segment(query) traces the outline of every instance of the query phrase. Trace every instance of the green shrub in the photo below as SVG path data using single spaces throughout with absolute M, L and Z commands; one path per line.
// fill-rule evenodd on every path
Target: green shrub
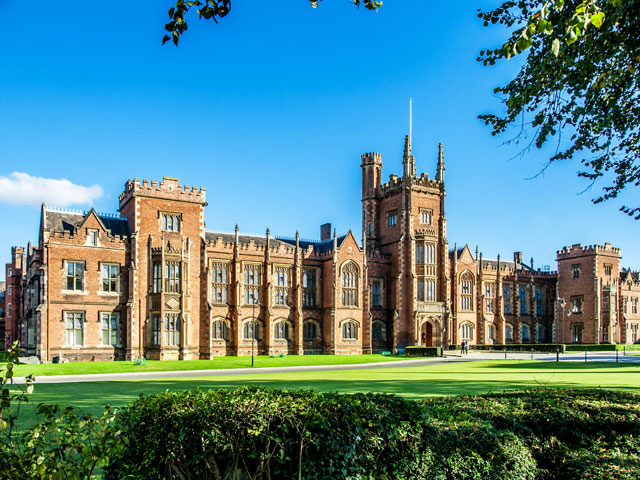
M 441 356 L 442 351 L 441 347 L 435 347 L 413 346 L 407 346 L 406 349 L 406 355 L 412 357 L 437 357 Z
M 565 345 L 561 344 L 487 344 L 485 345 L 472 345 L 469 347 L 473 350 L 480 350 L 503 351 L 505 350 L 515 352 L 531 352 L 532 348 L 536 352 L 542 352 L 555 353 L 559 349 L 561 354 L 565 352 Z
M 523 441 L 510 432 L 499 431 L 490 425 L 452 427 L 440 425 L 428 416 L 423 404 L 389 395 L 288 392 L 245 387 L 234 391 L 196 391 L 155 395 L 141 398 L 119 414 L 117 424 L 125 444 L 108 469 L 107 478 L 252 478 L 300 478 L 310 479 L 333 478 L 401 479 L 495 479 L 532 480 L 535 476 L 535 462 Z
M 592 352 L 602 352 L 615 351 L 617 346 L 618 345 L 610 344 L 570 344 L 566 345 L 566 352 L 585 352 L 583 351 Z
M 621 344 L 623 345 L 618 344 L 617 346 L 616 344 L 616 350 L 621 351 L 631 351 L 633 352 L 640 351 L 640 344 Z

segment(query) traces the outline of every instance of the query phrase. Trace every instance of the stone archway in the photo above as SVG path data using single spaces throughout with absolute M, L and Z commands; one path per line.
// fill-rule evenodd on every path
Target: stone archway
M 420 345 L 423 346 L 429 347 L 433 346 L 434 334 L 434 327 L 430 321 L 424 321 L 421 326 L 420 331 Z

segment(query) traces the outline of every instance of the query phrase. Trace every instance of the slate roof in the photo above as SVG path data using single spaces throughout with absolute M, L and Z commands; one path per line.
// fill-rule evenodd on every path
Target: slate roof
M 333 238 L 323 241 L 306 241 L 300 240 L 299 244 L 302 249 L 306 249 L 310 246 L 313 246 L 315 250 L 321 253 L 333 250 Z M 338 249 L 342 244 L 347 236 L 346 234 L 337 237 L 337 241 Z M 282 241 L 295 246 L 295 239 L 286 238 L 282 237 Z
M 77 213 L 49 210 L 45 210 L 44 215 L 44 229 L 51 232 L 68 233 L 72 233 L 82 225 L 89 213 Z M 130 235 L 129 226 L 127 219 L 104 216 L 97 214 L 107 230 L 109 230 L 113 236 L 121 236 L 125 237 Z

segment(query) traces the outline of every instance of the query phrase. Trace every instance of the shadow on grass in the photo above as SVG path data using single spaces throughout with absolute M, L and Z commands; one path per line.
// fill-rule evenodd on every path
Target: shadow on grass
M 607 369 L 617 374 L 622 373 L 640 373 L 640 364 L 635 362 L 626 363 L 622 362 L 617 363 L 613 362 L 589 361 L 590 362 L 567 361 L 554 362 L 548 361 L 537 361 L 514 359 L 514 360 L 486 361 L 482 362 L 482 368 L 518 369 L 525 370 L 546 370 L 569 371 L 592 370 L 596 369 L 600 370 Z M 621 369 L 627 369 L 627 371 L 621 371 Z

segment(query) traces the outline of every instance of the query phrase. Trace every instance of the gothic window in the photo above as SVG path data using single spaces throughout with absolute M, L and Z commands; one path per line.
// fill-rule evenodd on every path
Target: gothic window
M 373 186 L 373 175 L 370 173 L 369 172 L 368 179 L 368 189 L 371 190 L 372 190 Z
M 492 340 L 495 340 L 495 326 L 491 324 L 489 325 L 488 326 L 488 338 Z
M 632 300 L 632 312 L 633 314 L 637 314 L 638 312 L 638 297 L 633 297 Z
M 387 218 L 387 225 L 388 227 L 392 227 L 396 225 L 397 221 L 397 213 L 396 209 L 391 211 L 387 212 L 386 216 Z
M 382 284 L 382 280 L 378 279 L 374 279 L 372 282 L 372 306 L 377 307 L 382 306 L 381 300 Z
M 582 313 L 582 309 L 583 297 L 581 296 L 574 296 L 572 297 L 571 298 L 571 313 L 575 314 L 579 314 Z
M 473 311 L 473 277 L 470 272 L 466 272 L 462 275 L 460 284 L 461 300 L 461 310 L 466 311 Z
M 288 305 L 289 295 L 289 267 L 275 267 L 275 274 L 274 301 L 274 305 Z
M 303 325 L 303 340 L 315 340 L 319 335 L 319 328 L 317 322 L 310 320 L 306 320 Z
M 317 292 L 316 269 L 304 268 L 302 277 L 303 295 L 303 306 L 308 307 L 316 307 L 317 303 Z
M 528 325 L 523 324 L 521 327 L 521 337 L 523 342 L 528 342 L 529 340 L 529 329 Z
M 175 214 L 161 213 L 161 225 L 163 231 L 176 232 L 180 232 L 180 215 Z
M 118 286 L 119 274 L 119 265 L 115 264 L 102 264 L 102 292 L 108 292 L 115 293 L 119 290 Z
M 636 343 L 638 342 L 638 324 L 636 323 L 630 325 L 631 333 L 631 343 L 635 344 Z
M 253 320 L 249 320 L 244 323 L 243 332 L 243 338 L 247 340 L 255 339 L 256 340 L 260 340 L 260 325 L 257 321 Z
M 504 309 L 504 313 L 506 314 L 510 314 L 512 313 L 511 308 L 511 288 L 508 286 L 504 286 L 503 289 Z
M 604 268 L 605 275 L 610 276 L 611 276 L 612 272 L 612 265 L 610 264 L 606 264 L 605 263 Z
M 166 262 L 165 267 L 165 292 L 172 293 L 180 293 L 181 289 L 180 274 L 181 266 L 179 262 Z
M 386 341 L 386 331 L 383 321 L 375 320 L 372 325 L 372 339 L 375 341 Z
M 485 311 L 493 314 L 494 308 L 494 297 L 495 283 L 486 282 L 485 285 Z
M 180 320 L 179 315 L 173 314 L 166 314 L 165 317 L 165 345 L 180 345 Z
M 580 276 L 580 269 L 581 271 L 580 265 L 572 265 L 572 277 L 575 278 L 579 278 Z
M 66 340 L 66 345 L 71 346 L 82 346 L 83 343 L 84 312 L 65 312 Z
M 212 303 L 227 303 L 228 293 L 228 263 L 214 263 L 211 268 L 212 274 Z
M 259 304 L 260 273 L 260 265 L 252 264 L 244 264 L 244 304 Z
M 463 324 L 461 327 L 461 338 L 464 340 L 471 340 L 472 338 L 472 326 L 469 324 Z
M 520 284 L 519 288 L 520 310 L 520 314 L 527 314 L 527 297 L 526 286 Z
M 355 321 L 349 320 L 342 324 L 342 336 L 343 340 L 352 340 L 357 339 L 357 324 Z
M 573 324 L 571 327 L 572 343 L 582 343 L 582 337 L 583 325 L 581 324 Z
M 352 262 L 345 264 L 342 268 L 342 305 L 356 307 L 358 304 L 358 267 Z
M 98 246 L 99 234 L 98 230 L 88 230 L 88 244 L 91 246 Z
M 545 331 L 544 326 L 540 325 L 538 325 L 538 333 L 537 337 L 538 339 L 538 343 L 543 343 L 545 338 Z
M 84 262 L 69 262 L 69 261 L 65 263 L 67 268 L 66 277 L 66 290 L 73 291 L 83 291 L 84 267 Z
M 626 314 L 628 313 L 628 297 L 624 296 L 623 299 L 623 313 Z
M 274 339 L 287 340 L 289 339 L 289 326 L 288 322 L 284 321 L 279 321 L 274 324 Z
M 120 314 L 115 312 L 109 313 L 101 313 L 102 341 L 102 345 L 110 345 L 115 347 L 120 345 L 119 337 L 120 327 Z
M 508 343 L 512 343 L 513 341 L 513 328 L 511 325 L 507 324 L 505 327 L 505 334 L 506 342 Z
M 223 319 L 213 320 L 212 329 L 212 338 L 216 340 L 228 340 L 228 324 L 226 320 Z
M 160 345 L 161 333 L 161 319 L 160 315 L 153 315 L 151 319 L 152 321 L 152 341 L 153 345 Z
M 602 297 L 602 310 L 603 312 L 607 312 L 609 311 L 610 299 L 610 294 L 607 292 L 603 292 Z
M 431 225 L 432 221 L 432 210 L 428 209 L 421 209 L 420 212 L 420 223 L 426 225 Z
M 436 257 L 435 253 L 436 249 L 436 248 L 435 244 L 431 243 L 427 243 L 425 246 L 425 262 L 426 264 L 430 264 L 432 265 L 436 263 L 435 259 Z
M 161 261 L 154 261 L 152 266 L 153 274 L 153 283 L 152 285 L 153 293 L 161 293 L 162 289 L 162 276 Z
M 541 315 L 545 312 L 544 311 L 543 292 L 541 288 L 536 286 L 535 290 L 536 312 L 537 315 Z
M 417 243 L 416 246 L 416 263 L 420 265 L 425 263 L 425 245 L 422 243 Z

